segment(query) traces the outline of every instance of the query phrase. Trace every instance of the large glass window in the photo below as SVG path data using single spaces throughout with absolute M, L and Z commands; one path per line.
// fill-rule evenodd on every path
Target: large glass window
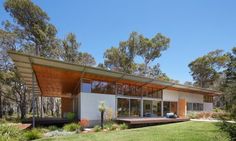
M 204 102 L 211 103 L 213 102 L 213 96 L 204 96 Z
M 119 98 L 117 100 L 117 107 L 118 117 L 128 117 L 129 115 L 129 99 Z
M 141 103 L 139 99 L 130 99 L 130 116 L 133 117 L 140 117 L 140 110 L 141 106 L 140 108 L 141 104 Z
M 187 103 L 187 111 L 203 111 L 203 104 L 201 103 Z
M 163 112 L 165 116 L 167 112 L 168 114 L 170 111 L 170 102 L 165 102 L 167 101 L 163 102 Z
M 82 85 L 81 83 L 82 87 L 82 92 L 92 93 L 91 92 L 91 81 L 90 80 L 82 79 Z

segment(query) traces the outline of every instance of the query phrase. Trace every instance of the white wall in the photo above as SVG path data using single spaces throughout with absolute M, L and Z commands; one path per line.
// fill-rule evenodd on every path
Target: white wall
M 115 95 L 102 94 L 88 93 L 81 92 L 80 96 L 81 112 L 80 117 L 81 119 L 85 118 L 91 120 L 100 120 L 100 113 L 98 109 L 98 107 L 101 101 L 104 101 L 106 106 L 107 107 L 112 108 L 113 112 L 113 117 L 115 117 L 115 106 L 116 108 L 115 101 L 116 101 L 115 98 L 116 98 Z
M 203 103 L 203 95 L 197 94 L 188 93 L 184 92 L 169 90 L 163 90 L 163 101 L 177 101 L 182 98 L 186 99 L 187 103 L 188 102 Z
M 213 109 L 213 103 L 204 103 L 204 111 L 212 111 Z

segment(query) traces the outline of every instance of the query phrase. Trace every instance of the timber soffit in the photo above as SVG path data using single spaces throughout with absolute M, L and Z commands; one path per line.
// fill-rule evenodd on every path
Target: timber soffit
M 8 53 L 12 59 L 15 63 L 24 81 L 26 79 L 25 75 L 29 76 L 32 75 L 33 70 L 32 68 L 32 64 L 46 66 L 50 67 L 63 69 L 65 70 L 78 71 L 84 73 L 89 73 L 97 75 L 102 75 L 104 76 L 116 78 L 116 80 L 118 80 L 122 79 L 134 81 L 141 82 L 145 85 L 148 83 L 156 85 L 162 85 L 168 87 L 180 88 L 192 90 L 205 92 L 208 93 L 221 94 L 220 92 L 213 90 L 204 88 L 189 86 L 180 84 L 170 83 L 172 82 L 162 81 L 158 80 L 139 76 L 135 75 L 127 74 L 119 72 L 107 70 L 100 68 L 93 67 L 80 65 L 71 63 L 63 62 L 59 60 L 48 59 L 46 58 L 20 53 L 12 51 L 8 51 Z

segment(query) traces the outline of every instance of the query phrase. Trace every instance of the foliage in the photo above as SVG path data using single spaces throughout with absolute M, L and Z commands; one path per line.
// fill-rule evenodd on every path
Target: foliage
M 191 71 L 191 76 L 192 74 L 194 81 L 195 79 L 195 85 L 202 87 L 207 88 L 214 85 L 214 84 L 220 77 L 220 73 L 221 73 L 223 68 L 225 68 L 227 63 L 229 59 L 227 55 L 222 53 L 224 52 L 221 50 L 216 50 L 214 51 L 208 53 L 208 54 L 198 58 L 197 59 L 193 61 L 188 65 Z
M 93 131 L 97 132 L 101 131 L 101 126 L 97 125 L 95 127 L 94 125 Z
M 113 111 L 111 107 L 110 107 L 106 109 L 105 118 L 107 121 L 111 121 L 113 117 Z
M 24 134 L 25 139 L 28 140 L 33 140 L 38 139 L 43 137 L 41 136 L 43 136 L 41 131 L 37 129 L 31 129 L 33 130 L 26 131 Z
M 83 131 L 85 127 L 89 126 L 89 120 L 87 119 L 81 119 L 79 123 L 80 126 L 80 130 Z
M 78 131 L 79 128 L 80 130 L 80 125 L 75 123 L 72 123 L 64 125 L 63 129 L 66 131 L 71 131 L 69 132 L 74 131 Z
M 222 85 L 222 90 L 223 90 L 225 94 L 224 95 L 224 99 L 226 107 L 225 107 L 227 111 L 231 113 L 232 118 L 236 121 L 236 48 L 235 46 L 232 50 L 232 53 L 228 53 L 228 55 L 230 59 L 229 63 L 227 65 L 227 69 L 225 71 L 226 77 L 225 81 Z
M 68 112 L 66 115 L 66 119 L 69 121 L 73 121 L 75 118 L 75 113 L 71 112 Z
M 91 55 L 87 53 L 79 52 L 78 49 L 80 48 L 81 44 L 76 41 L 76 36 L 74 34 L 70 33 L 69 33 L 66 38 L 66 39 L 63 40 L 62 43 L 64 51 L 62 55 L 62 59 L 66 62 L 74 63 L 84 65 L 92 66 L 96 64 L 95 60 Z
M 131 74 L 136 73 L 138 73 L 146 76 L 146 75 L 148 71 L 148 64 L 156 59 L 161 56 L 161 52 L 167 49 L 169 45 L 170 39 L 166 37 L 159 33 L 157 34 L 152 38 L 151 39 L 147 38 L 140 34 L 136 32 L 132 32 L 129 37 L 128 40 L 120 42 L 118 47 L 114 47 L 114 46 L 109 49 L 108 48 L 104 54 L 104 65 L 111 70 L 114 70 L 123 72 Z M 144 63 L 138 64 L 134 61 L 136 57 L 142 57 L 144 61 Z M 103 68 L 104 68 L 104 66 L 100 64 L 99 66 Z M 157 68 L 153 68 L 154 71 Z
M 128 125 L 124 123 L 123 123 L 119 125 L 121 130 L 123 130 L 128 129 Z
M 232 141 L 235 141 L 236 137 L 236 123 L 231 123 L 224 121 L 223 122 L 221 125 L 221 130 L 222 130 L 228 133 L 231 138 Z
M 48 127 L 48 130 L 53 131 L 60 129 L 56 126 L 54 125 L 52 125 Z
M 14 140 L 19 141 L 24 139 L 24 137 L 22 135 L 22 131 L 20 129 L 13 125 L 1 124 L 0 125 L 0 136 L 1 134 L 0 138 L 0 141 L 5 141 L 10 140 L 8 141 Z

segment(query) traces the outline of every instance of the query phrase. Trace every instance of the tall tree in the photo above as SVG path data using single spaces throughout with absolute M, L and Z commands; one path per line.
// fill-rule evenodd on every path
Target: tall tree
M 161 56 L 161 52 L 166 50 L 169 47 L 170 39 L 159 33 L 152 37 L 154 38 L 149 39 L 143 36 L 144 35 L 138 35 L 140 36 L 139 39 L 140 41 L 138 51 L 138 55 L 140 55 L 144 60 L 144 64 L 145 72 L 148 68 L 148 64 Z
M 136 32 L 132 32 L 129 37 L 127 41 L 122 41 L 119 43 L 119 47 L 114 47 L 114 46 L 109 49 L 108 48 L 104 54 L 104 65 L 100 64 L 99 66 L 103 68 L 106 67 L 111 70 L 114 70 L 123 72 L 131 74 L 135 74 L 153 78 L 160 79 L 170 80 L 165 74 L 161 72 L 159 64 L 153 66 L 149 66 L 149 64 L 159 57 L 161 56 L 161 52 L 167 49 L 169 46 L 170 39 L 166 37 L 159 33 L 157 34 L 152 38 L 151 39 L 147 38 L 140 34 Z M 138 63 L 134 60 L 138 57 L 142 57 L 144 61 L 143 63 Z
M 208 54 L 198 58 L 197 59 L 193 61 L 188 65 L 191 71 L 191 75 L 192 75 L 196 85 L 206 88 L 213 86 L 214 82 L 216 82 L 216 80 L 220 78 L 220 75 L 222 71 L 222 69 L 224 69 L 229 59 L 227 55 L 222 53 L 224 52 L 221 50 L 216 50 L 214 51 L 208 53 Z
M 232 53 L 228 53 L 229 58 L 230 58 L 229 62 L 226 67 L 227 68 L 224 73 L 225 73 L 226 77 L 225 81 L 222 86 L 222 90 L 224 91 L 224 96 L 225 96 L 224 100 L 226 100 L 226 110 L 227 110 L 231 113 L 232 117 L 236 120 L 236 48 L 235 46 L 232 50 Z
M 39 7 L 36 5 L 30 0 L 6 0 L 4 4 L 5 10 L 10 13 L 14 20 L 18 25 L 13 27 L 14 32 L 17 32 L 25 42 L 29 45 L 34 48 L 36 56 L 37 55 L 43 56 L 45 57 L 49 57 L 54 56 L 51 51 L 52 49 L 56 49 L 57 48 L 57 44 L 56 35 L 57 31 L 55 27 L 51 24 L 49 22 L 49 18 L 47 14 Z
M 62 54 L 62 59 L 67 62 L 80 64 L 81 65 L 85 65 L 92 66 L 96 64 L 95 59 L 88 53 L 79 52 L 79 49 L 81 45 L 81 43 L 78 43 L 74 34 L 70 33 L 65 37 L 67 38 L 62 41 L 63 45 L 63 48 L 64 52 Z

